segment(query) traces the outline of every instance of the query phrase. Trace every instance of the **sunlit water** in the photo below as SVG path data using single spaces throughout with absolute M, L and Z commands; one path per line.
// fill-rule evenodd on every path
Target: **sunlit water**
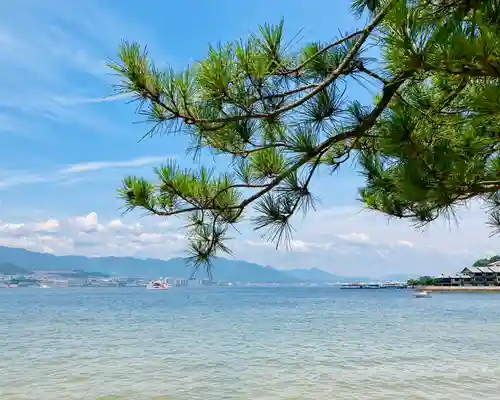
M 335 288 L 216 288 L 206 289 L 177 289 L 153 292 L 140 289 L 0 289 L 0 400 L 134 399 L 314 399 L 500 399 L 500 294 L 434 294 L 432 298 L 415 299 L 405 290 L 341 290 Z

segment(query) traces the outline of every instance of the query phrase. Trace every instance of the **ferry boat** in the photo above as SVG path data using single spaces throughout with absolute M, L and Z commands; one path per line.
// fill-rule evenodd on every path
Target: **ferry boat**
M 160 279 L 158 280 L 153 280 L 148 283 L 146 287 L 147 290 L 165 290 L 169 289 L 169 286 L 166 280 Z
M 341 289 L 379 289 L 381 288 L 381 284 L 377 283 L 364 283 L 356 282 L 354 283 L 344 283 L 341 287 Z
M 399 289 L 405 289 L 409 286 L 407 284 L 398 282 L 387 282 L 381 283 L 375 282 L 365 283 L 355 282 L 353 283 L 345 283 L 341 285 L 342 290 L 343 289 Z
M 364 284 L 355 282 L 356 283 L 346 283 L 342 284 L 340 288 L 343 289 L 360 289 L 364 286 L 362 285 Z

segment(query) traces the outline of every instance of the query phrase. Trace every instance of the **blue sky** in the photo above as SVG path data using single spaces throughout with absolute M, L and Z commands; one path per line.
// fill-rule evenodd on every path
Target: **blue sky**
M 350 2 L 318 0 L 308 2 L 288 0 L 240 2 L 219 0 L 184 2 L 151 1 L 147 2 L 90 0 L 83 2 L 55 0 L 0 3 L 0 71 L 3 77 L 0 92 L 0 244 L 59 254 L 120 255 L 167 258 L 182 254 L 185 242 L 176 222 L 130 215 L 120 221 L 120 212 L 115 190 L 123 176 L 130 174 L 149 174 L 153 166 L 170 157 L 189 167 L 191 162 L 184 154 L 186 143 L 181 136 L 154 138 L 137 143 L 147 128 L 133 112 L 135 107 L 120 99 L 103 99 L 111 93 L 116 79 L 104 65 L 107 58 L 114 58 L 120 40 L 136 40 L 147 45 L 157 64 L 180 68 L 202 57 L 208 44 L 246 36 L 260 24 L 277 22 L 284 16 L 287 35 L 291 37 L 300 31 L 304 42 L 314 39 L 327 40 L 338 33 L 361 25 L 348 12 Z M 460 228 L 439 221 L 424 232 L 415 231 L 407 222 L 396 221 L 389 224 L 384 216 L 362 213 L 355 194 L 361 180 L 354 171 L 346 169 L 338 176 L 320 176 L 313 186 L 322 200 L 318 212 L 306 220 L 297 220 L 294 251 L 276 251 L 251 231 L 234 239 L 236 257 L 281 267 L 316 266 L 340 273 L 361 273 L 375 275 L 386 272 L 453 272 L 476 258 L 499 250 L 499 238 L 489 239 L 484 215 L 477 205 L 463 213 Z M 354 88 L 349 95 L 369 104 L 372 93 Z

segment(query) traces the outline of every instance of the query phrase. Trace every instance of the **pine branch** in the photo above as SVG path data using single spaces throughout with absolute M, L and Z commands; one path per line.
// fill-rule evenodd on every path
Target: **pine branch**
M 170 106 L 163 101 L 159 92 L 153 90 L 145 83 L 139 86 L 139 95 L 144 99 L 148 99 L 154 104 L 160 107 L 167 113 L 163 118 L 165 120 L 180 118 L 188 125 L 199 125 L 206 129 L 217 129 L 222 124 L 251 119 L 271 119 L 296 108 L 308 101 L 334 82 L 340 76 L 346 74 L 353 69 L 352 63 L 363 45 L 369 37 L 372 32 L 381 22 L 390 9 L 393 1 L 390 1 L 372 20 L 359 34 L 349 36 L 345 41 L 352 37 L 359 36 L 359 38 L 346 56 L 337 68 L 325 79 L 320 84 L 314 85 L 309 85 L 292 91 L 291 94 L 298 93 L 309 89 L 313 89 L 304 96 L 289 104 L 269 112 L 248 112 L 243 114 L 207 119 L 193 117 L 194 113 L 184 113 Z M 109 66 L 121 73 L 126 72 L 122 66 L 110 62 Z M 273 97 L 286 97 L 286 93 L 273 95 Z
M 477 198 L 485 198 L 492 228 L 500 230 L 500 200 L 499 196 L 500 156 L 499 136 L 500 114 L 500 66 L 498 49 L 500 45 L 500 20 L 497 2 L 458 0 L 353 0 L 352 10 L 359 16 L 367 9 L 372 17 L 364 28 L 328 44 L 313 43 L 304 47 L 298 54 L 289 52 L 290 43 L 284 43 L 283 21 L 274 26 L 266 24 L 247 40 L 211 47 L 206 57 L 182 73 L 159 71 L 139 44 L 122 44 L 119 54 L 120 62 L 109 65 L 122 77 L 117 93 L 132 93 L 139 103 L 138 112 L 154 125 L 146 136 L 174 131 L 188 134 L 196 157 L 203 149 L 231 156 L 230 172 L 215 175 L 215 169 L 183 170 L 171 163 L 156 171 L 161 184 L 155 185 L 141 178 L 126 178 L 119 193 L 127 211 L 138 208 L 163 217 L 184 215 L 188 217 L 190 261 L 196 268 L 203 264 L 210 268 L 210 258 L 219 251 L 231 253 L 225 243 L 229 231 L 244 218 L 248 207 L 253 206 L 258 213 L 253 225 L 258 229 L 267 228 L 270 239 L 280 243 L 292 237 L 291 218 L 299 211 L 314 208 L 314 197 L 310 190 L 310 183 L 323 164 L 335 172 L 347 160 L 358 157 L 366 183 L 359 193 L 366 207 L 423 224 L 442 216 L 453 217 L 456 207 Z M 353 80 L 362 86 L 368 81 L 381 88 L 371 107 L 346 98 Z M 375 43 L 380 48 L 376 60 L 365 58 L 366 51 Z
M 369 25 L 368 27 L 350 34 L 338 40 L 331 43 L 315 53 L 296 67 L 290 70 L 279 71 L 275 73 L 278 75 L 294 75 L 298 76 L 301 70 L 303 69 L 310 63 L 331 49 L 352 39 L 360 35 L 365 34 L 367 29 L 369 29 Z M 381 21 L 379 20 L 377 24 Z

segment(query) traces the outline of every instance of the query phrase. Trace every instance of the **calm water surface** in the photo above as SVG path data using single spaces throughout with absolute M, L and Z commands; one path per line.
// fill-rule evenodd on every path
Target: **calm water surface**
M 153 292 L 142 289 L 30 289 L 0 290 L 0 400 L 140 399 L 312 399 L 495 399 L 500 399 L 500 294 L 435 294 L 430 299 L 413 299 L 409 291 L 386 290 L 378 291 L 340 290 L 336 288 L 233 288 L 185 289 Z

